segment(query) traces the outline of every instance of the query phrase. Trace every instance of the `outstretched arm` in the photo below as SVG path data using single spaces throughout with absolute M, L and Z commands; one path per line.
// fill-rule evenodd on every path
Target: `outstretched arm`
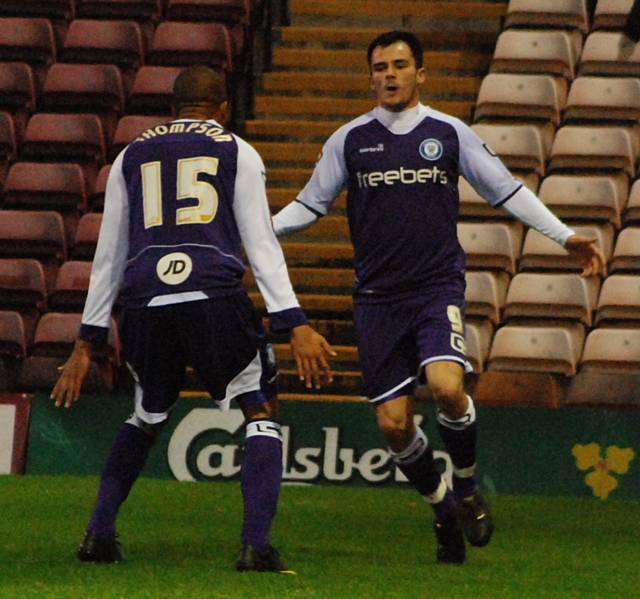
M 333 380 L 333 374 L 329 362 L 329 357 L 337 355 L 325 338 L 308 325 L 302 325 L 292 329 L 290 344 L 296 363 L 300 381 L 304 381 L 307 388 L 319 388 L 324 384 L 330 384 Z
M 604 255 L 595 238 L 590 238 L 578 235 L 573 235 L 566 240 L 564 247 L 571 256 L 578 260 L 583 266 L 582 276 L 586 277 L 592 275 L 601 274 L 606 275 L 606 261 Z
M 58 369 L 62 372 L 50 396 L 55 402 L 55 407 L 61 407 L 70 408 L 79 397 L 83 383 L 87 376 L 90 369 L 93 347 L 91 343 L 77 338 L 73 351 L 65 364 Z

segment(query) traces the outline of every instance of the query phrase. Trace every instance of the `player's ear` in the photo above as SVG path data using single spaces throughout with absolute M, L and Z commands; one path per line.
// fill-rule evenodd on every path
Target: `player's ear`
M 425 82 L 427 77 L 425 68 L 424 67 L 420 67 L 416 72 L 416 80 L 419 85 Z
M 219 120 L 220 124 L 227 126 L 229 122 L 230 118 L 230 104 L 228 100 L 221 103 L 218 110 Z

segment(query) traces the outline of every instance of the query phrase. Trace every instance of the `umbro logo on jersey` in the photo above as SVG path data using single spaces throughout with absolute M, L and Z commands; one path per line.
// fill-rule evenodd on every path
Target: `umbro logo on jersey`
M 164 283 L 170 285 L 177 285 L 185 281 L 191 273 L 193 268 L 193 264 L 189 255 L 181 252 L 173 252 L 162 257 L 158 262 L 156 268 L 156 272 L 159 279 Z
M 362 153 L 379 152 L 383 152 L 384 150 L 384 143 L 380 143 L 375 146 L 371 147 L 367 147 L 361 148 L 357 151 L 362 154 Z
M 427 160 L 432 161 L 438 160 L 442 156 L 443 152 L 443 147 L 442 143 L 438 140 L 433 138 L 429 138 L 422 141 L 419 147 L 419 152 L 422 157 Z

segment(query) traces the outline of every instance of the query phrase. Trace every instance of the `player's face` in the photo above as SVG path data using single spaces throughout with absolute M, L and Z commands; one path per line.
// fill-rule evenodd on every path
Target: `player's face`
M 419 85 L 423 83 L 426 76 L 423 68 L 417 69 L 413 55 L 408 45 L 401 40 L 386 47 L 378 46 L 372 51 L 370 70 L 370 85 L 375 94 L 380 106 L 394 112 L 400 112 L 417 105 L 419 101 Z

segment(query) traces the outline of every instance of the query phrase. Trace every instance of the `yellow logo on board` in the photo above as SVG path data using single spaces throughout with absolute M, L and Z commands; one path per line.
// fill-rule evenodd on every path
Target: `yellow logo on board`
M 607 499 L 610 493 L 618 487 L 618 479 L 610 473 L 621 475 L 627 473 L 631 463 L 635 457 L 635 451 L 630 448 L 621 448 L 615 445 L 608 446 L 605 453 L 602 457 L 601 446 L 596 443 L 590 443 L 586 445 L 577 444 L 572 448 L 572 453 L 575 458 L 578 469 L 589 472 L 585 477 L 585 483 L 593 490 L 593 495 L 603 500 Z

